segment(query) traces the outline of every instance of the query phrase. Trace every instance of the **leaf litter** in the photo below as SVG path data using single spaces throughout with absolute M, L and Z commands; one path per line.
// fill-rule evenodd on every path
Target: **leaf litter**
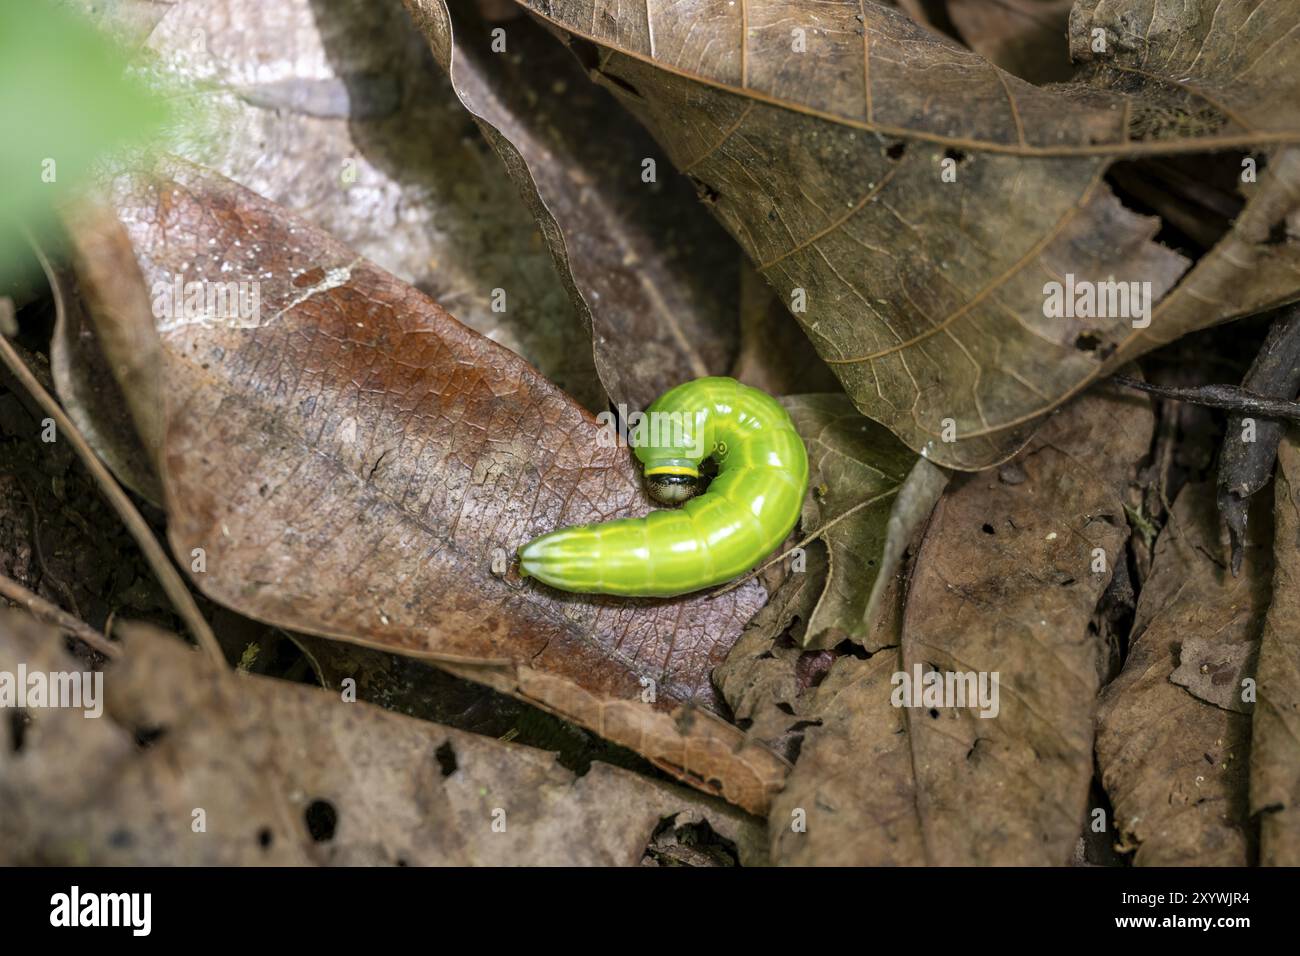
M 67 243 L 42 242 L 52 298 L 14 281 L 22 357 L 41 377 L 47 348 L 68 415 L 118 477 L 142 494 L 238 671 L 224 676 L 172 636 L 118 623 L 89 584 L 49 581 L 50 562 L 20 510 L 0 509 L 5 594 L 76 635 L 81 598 L 114 647 L 107 720 L 88 735 L 53 711 L 12 720 L 0 809 L 24 828 L 9 850 L 25 862 L 793 864 L 1280 864 L 1297 860 L 1294 654 L 1288 584 L 1295 555 L 1294 443 L 1281 440 L 1273 490 L 1265 462 L 1240 497 L 1241 574 L 1214 508 L 1211 455 L 1224 415 L 1177 403 L 1242 377 L 1264 335 L 1257 321 L 1216 337 L 1209 327 L 1276 309 L 1300 296 L 1296 69 L 1292 4 L 1043 3 L 903 5 L 747 2 L 700 16 L 672 7 L 600 14 L 588 0 L 488 8 L 438 0 L 339 5 L 221 2 L 95 10 L 137 49 L 137 69 L 182 89 L 202 121 L 169 137 L 176 157 L 130 158 L 102 200 L 61 210 Z M 665 602 L 562 596 L 519 578 L 510 560 L 517 544 L 558 524 L 640 513 L 651 507 L 627 450 L 606 447 L 592 412 L 637 410 L 677 380 L 727 372 L 783 397 L 808 445 L 814 477 L 801 522 L 784 549 L 740 583 Z M 1046 282 L 1147 282 L 1137 316 L 1046 315 Z M 22 454 L 1 480 L 41 509 L 61 497 L 31 486 L 35 429 L 23 386 L 2 379 L 0 439 Z M 0 653 L 53 663 L 58 639 L 12 612 L 0 620 Z M 969 673 L 977 700 L 932 707 L 898 700 L 905 683 Z M 184 306 L 185 288 L 254 283 L 260 300 L 246 312 Z M 1095 383 L 1137 360 L 1166 387 L 1152 400 Z M 122 756 L 93 778 L 49 757 L 51 746 Z M 209 795 L 211 840 L 190 838 L 195 790 Z M 614 808 L 589 844 L 573 837 L 595 801 Z M 141 791 L 153 793 L 167 846 L 146 832 Z M 509 840 L 476 839 L 503 811 Z M 1040 41 L 1063 33 L 1074 70 Z M 339 698 L 350 683 L 383 708 Z

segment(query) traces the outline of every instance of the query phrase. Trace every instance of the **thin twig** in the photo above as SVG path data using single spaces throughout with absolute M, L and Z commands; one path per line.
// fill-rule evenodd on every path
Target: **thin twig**
M 6 338 L 0 334 L 0 356 L 16 378 L 55 422 L 59 433 L 65 435 L 140 548 L 156 577 L 197 643 L 222 670 L 227 669 L 224 655 L 209 625 L 202 615 L 191 593 L 146 522 L 129 498 L 91 448 L 73 422 L 34 376 Z M 7 299 L 0 299 L 0 313 L 13 308 Z
M 1224 385 L 1212 385 L 1188 387 L 1165 386 L 1148 383 L 1120 376 L 1113 376 L 1112 381 L 1124 386 L 1157 395 L 1163 398 L 1251 415 L 1295 421 L 1300 421 L 1300 403 L 1271 398 L 1238 386 Z
M 36 594 L 10 578 L 0 575 L 0 597 L 24 608 L 35 618 L 65 631 L 95 651 L 107 657 L 114 658 L 121 654 L 120 648 L 106 639 L 102 634 L 72 615 Z

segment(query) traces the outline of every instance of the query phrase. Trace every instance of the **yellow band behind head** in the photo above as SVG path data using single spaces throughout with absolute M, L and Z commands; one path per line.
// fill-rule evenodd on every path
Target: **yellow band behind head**
M 685 466 L 667 465 L 648 468 L 645 471 L 646 477 L 663 474 L 674 475 L 685 475 L 691 477 L 698 477 L 698 469 Z

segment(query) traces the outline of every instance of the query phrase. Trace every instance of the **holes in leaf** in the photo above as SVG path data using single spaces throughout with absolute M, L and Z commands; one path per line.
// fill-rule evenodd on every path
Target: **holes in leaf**
M 968 159 L 968 154 L 962 150 L 950 147 L 944 149 L 944 158 L 953 160 L 959 165 Z
M 719 191 L 704 181 L 694 176 L 688 176 L 694 186 L 698 199 L 703 203 L 710 205 L 715 204 L 720 196 Z
M 136 729 L 134 736 L 135 743 L 141 749 L 147 749 L 156 743 L 166 733 L 166 728 L 159 726 L 143 726 Z
M 443 778 L 449 776 L 457 770 L 458 765 L 455 751 L 449 741 L 442 744 L 435 752 L 435 757 L 441 769 Z
M 304 816 L 309 833 L 315 842 L 329 842 L 334 836 L 337 825 L 337 812 L 333 804 L 326 800 L 316 799 L 306 809 Z
M 796 660 L 795 675 L 801 691 L 819 686 L 833 666 L 838 654 L 832 650 L 813 650 L 805 652 Z
M 836 656 L 852 656 L 860 660 L 868 660 L 872 655 L 863 647 L 855 643 L 850 639 L 846 638 L 834 647 L 833 651 Z
M 1098 359 L 1105 360 L 1115 351 L 1117 347 L 1115 343 L 1106 343 L 1098 333 L 1090 330 L 1086 330 L 1078 335 L 1074 342 L 1074 347 L 1081 351 L 1095 353 Z
M 994 535 L 995 531 L 994 527 L 989 523 L 984 523 L 981 528 L 982 532 L 989 535 Z
M 1128 209 L 1141 215 L 1158 217 L 1162 225 L 1153 240 L 1195 261 L 1218 242 L 1229 230 L 1245 204 L 1241 178 L 1246 152 L 1225 152 L 1213 154 L 1193 154 L 1112 163 L 1105 179 L 1117 197 Z
M 31 719 L 24 709 L 13 710 L 9 715 L 10 743 L 12 753 L 17 753 L 23 750 L 26 738 L 26 731 Z
M 885 150 L 886 156 L 892 161 L 898 161 L 902 159 L 906 151 L 906 142 L 900 141 L 892 144 Z
M 257 839 L 259 846 L 264 849 L 268 849 L 273 844 L 273 834 L 270 828 L 264 827 L 258 831 Z

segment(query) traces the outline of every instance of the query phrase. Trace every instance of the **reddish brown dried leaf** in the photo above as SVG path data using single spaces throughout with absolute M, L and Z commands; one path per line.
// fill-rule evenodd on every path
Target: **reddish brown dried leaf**
M 589 333 L 575 313 L 530 213 L 458 102 L 452 87 L 399 3 L 362 0 L 177 0 L 148 38 L 149 55 L 185 93 L 189 126 L 174 149 L 188 160 L 222 174 L 294 212 L 453 311 L 462 322 L 525 357 L 585 407 L 599 412 L 607 401 L 592 363 Z M 505 311 L 493 307 L 497 288 L 505 291 Z
M 504 572 L 519 544 L 558 525 L 643 512 L 650 507 L 627 449 L 601 448 L 597 423 L 515 355 L 460 325 L 430 300 L 281 209 L 210 173 L 176 162 L 153 177 L 124 178 L 117 183 L 116 208 L 158 307 L 174 282 L 260 282 L 260 313 L 239 320 L 161 310 L 158 324 L 164 359 L 164 484 L 172 547 L 206 595 L 247 615 L 286 627 L 467 667 L 481 679 L 549 707 L 750 809 L 761 810 L 785 768 L 759 747 L 740 748 L 740 733 L 708 711 L 714 703 L 708 676 L 764 599 L 761 587 L 752 583 L 723 595 L 635 601 L 567 596 Z

